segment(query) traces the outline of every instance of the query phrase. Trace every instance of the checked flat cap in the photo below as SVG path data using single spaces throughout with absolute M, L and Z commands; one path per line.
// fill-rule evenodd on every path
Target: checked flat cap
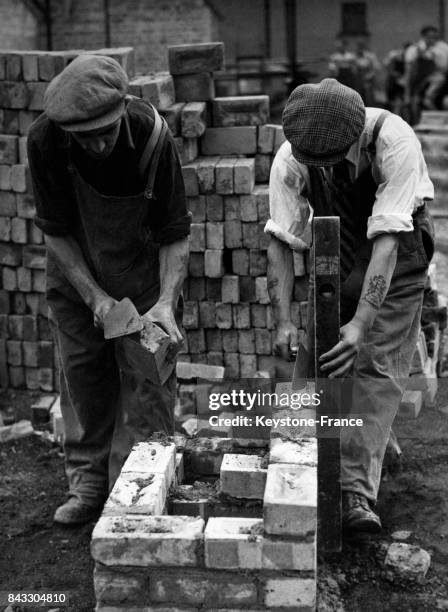
M 44 99 L 44 110 L 49 119 L 53 121 L 66 131 L 88 131 L 98 129 L 112 124 L 120 118 L 125 108 L 125 97 L 128 86 L 128 78 L 126 73 L 117 61 L 109 57 L 91 54 L 83 54 L 74 59 L 61 73 L 52 80 L 46 91 Z
M 312 166 L 330 166 L 344 159 L 351 145 L 360 137 L 365 125 L 365 107 L 361 97 L 357 92 L 333 79 L 327 78 L 316 84 L 306 84 L 296 87 L 289 97 L 283 113 L 283 127 L 286 138 L 290 142 L 293 155 L 299 162 Z

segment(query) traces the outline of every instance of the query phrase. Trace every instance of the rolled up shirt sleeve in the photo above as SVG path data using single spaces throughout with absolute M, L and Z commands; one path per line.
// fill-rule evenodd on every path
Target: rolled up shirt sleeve
M 303 194 L 306 188 L 306 183 L 299 164 L 295 165 L 290 163 L 288 152 L 289 143 L 284 143 L 275 157 L 270 173 L 269 194 L 270 218 L 267 222 L 264 229 L 265 233 L 271 234 L 281 241 L 287 244 L 294 250 L 302 250 L 308 247 L 308 225 L 310 218 L 310 207 L 307 199 Z
M 412 215 L 417 205 L 416 198 L 418 187 L 422 159 L 415 143 L 411 138 L 403 138 L 386 147 L 377 160 L 380 174 L 380 181 L 377 189 L 375 202 L 372 209 L 372 214 L 368 220 L 367 238 L 371 239 L 383 233 L 389 233 L 408 232 L 413 230 Z
M 168 134 L 159 165 L 154 187 L 155 200 L 151 204 L 148 220 L 155 242 L 162 244 L 169 244 L 187 237 L 190 233 L 191 215 L 187 208 L 185 190 L 180 161 L 173 138 Z

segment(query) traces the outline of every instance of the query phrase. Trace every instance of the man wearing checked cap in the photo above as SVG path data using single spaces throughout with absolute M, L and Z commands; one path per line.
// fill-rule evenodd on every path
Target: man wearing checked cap
M 173 356 L 182 341 L 180 329 L 180 294 L 187 267 L 190 218 L 187 209 L 181 169 L 174 142 L 156 110 L 144 101 L 127 96 L 128 78 L 118 62 L 106 56 L 84 54 L 75 59 L 50 84 L 45 95 L 45 111 L 32 125 L 28 140 L 28 152 L 37 210 L 35 222 L 44 233 L 48 252 L 47 267 L 47 298 L 59 356 L 61 405 L 65 429 L 66 471 L 69 483 L 69 498 L 55 513 L 55 522 L 67 524 L 84 524 L 98 514 L 134 442 L 144 439 L 155 431 L 174 432 L 175 373 L 162 385 L 157 385 L 137 374 L 127 362 L 119 343 L 103 338 L 104 318 L 117 301 L 127 296 L 133 301 L 141 315 L 156 321 L 170 335 Z
M 298 333 L 291 321 L 290 308 L 294 284 L 293 251 L 303 252 L 310 247 L 310 216 L 340 216 L 341 340 L 326 354 L 318 356 L 322 370 L 332 377 L 350 377 L 350 413 L 363 419 L 363 427 L 343 428 L 341 432 L 341 476 L 343 495 L 343 525 L 346 530 L 376 532 L 381 529 L 380 519 L 375 510 L 383 460 L 391 429 L 409 372 L 418 336 L 423 295 L 428 265 L 433 253 L 433 227 L 427 208 L 434 195 L 419 142 L 413 131 L 400 117 L 381 109 L 365 107 L 359 94 L 334 79 L 324 79 L 321 83 L 301 85 L 291 93 L 283 113 L 283 127 L 286 139 L 274 159 L 270 179 L 270 218 L 264 229 L 271 237 L 268 253 L 268 288 L 276 322 L 275 352 L 287 358 L 298 343 Z M 311 323 L 307 331 L 312 338 Z

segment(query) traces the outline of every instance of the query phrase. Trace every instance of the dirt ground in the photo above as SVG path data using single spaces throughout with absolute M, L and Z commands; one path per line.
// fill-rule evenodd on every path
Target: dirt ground
M 379 506 L 384 528 L 381 536 L 367 540 L 344 542 L 343 552 L 319 560 L 319 612 L 431 612 L 448 609 L 448 482 L 447 471 L 448 449 L 448 408 L 446 414 L 435 410 L 424 410 L 416 421 L 400 421 L 395 428 L 404 452 L 403 468 L 400 474 L 383 482 Z M 0 591 L 15 590 L 65 591 L 70 594 L 69 612 L 90 612 L 95 608 L 92 579 L 93 567 L 89 552 L 89 543 L 93 524 L 78 528 L 65 528 L 52 525 L 52 515 L 55 507 L 64 500 L 65 486 L 62 455 L 58 447 L 43 439 L 34 436 L 0 446 L 0 506 L 3 512 L 0 527 Z M 398 529 L 413 532 L 409 542 L 420 546 L 431 554 L 431 565 L 425 583 L 420 585 L 391 582 L 385 577 L 383 562 L 386 548 L 392 541 L 391 534 Z M 19 418 L 28 418 L 32 394 L 8 392 L 0 396 L 0 404 L 13 410 Z M 441 379 L 437 405 L 440 409 L 448 405 L 448 379 Z

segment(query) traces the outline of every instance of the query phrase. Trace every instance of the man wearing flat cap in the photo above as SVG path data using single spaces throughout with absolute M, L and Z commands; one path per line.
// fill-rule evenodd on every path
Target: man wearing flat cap
M 275 352 L 286 357 L 298 345 L 298 333 L 291 321 L 290 308 L 294 279 L 292 251 L 304 252 L 310 245 L 310 216 L 340 216 L 341 340 L 326 354 L 318 356 L 322 370 L 332 377 L 343 377 L 350 390 L 349 412 L 363 418 L 364 427 L 342 428 L 341 433 L 341 476 L 343 495 L 343 526 L 347 531 L 378 532 L 382 527 L 375 509 L 383 460 L 393 421 L 397 412 L 416 346 L 427 268 L 433 253 L 433 229 L 427 206 L 434 193 L 419 143 L 412 129 L 398 116 L 380 109 L 365 107 L 359 94 L 334 79 L 325 79 L 318 84 L 301 85 L 292 92 L 283 113 L 283 126 L 286 140 L 275 157 L 270 176 L 270 218 L 264 230 L 272 236 L 268 251 L 268 286 L 276 323 Z
M 28 140 L 28 152 L 37 210 L 35 224 L 44 231 L 47 248 L 47 297 L 59 355 L 61 405 L 65 429 L 64 445 L 69 491 L 68 501 L 56 510 L 55 521 L 66 524 L 82 524 L 98 515 L 132 445 L 155 431 L 174 432 L 175 373 L 162 385 L 156 385 L 139 375 L 128 365 L 119 343 L 104 338 L 103 326 L 105 317 L 119 299 L 130 297 L 140 314 L 160 324 L 170 336 L 173 354 L 183 341 L 179 327 L 182 284 L 186 274 L 190 223 L 180 165 L 174 143 L 164 122 L 153 107 L 140 99 L 127 96 L 128 78 L 118 62 L 106 56 L 86 54 L 78 57 L 51 82 L 45 95 L 45 111 L 32 125 Z

